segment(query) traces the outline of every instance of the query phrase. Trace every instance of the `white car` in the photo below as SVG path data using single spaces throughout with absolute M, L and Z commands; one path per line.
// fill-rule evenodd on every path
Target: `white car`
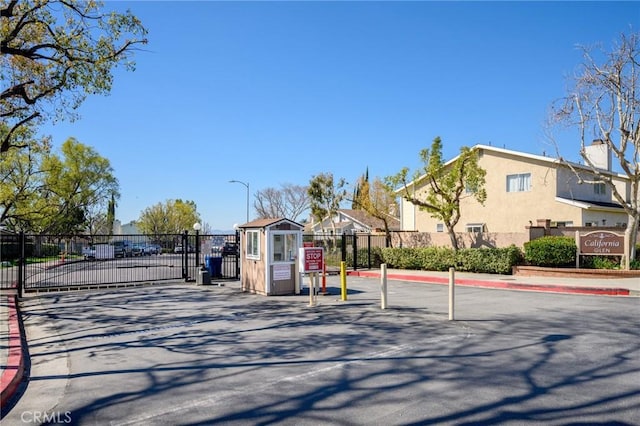
M 86 259 L 95 259 L 96 257 L 96 250 L 94 247 L 90 246 L 88 247 L 83 247 L 82 250 L 82 254 L 85 260 Z

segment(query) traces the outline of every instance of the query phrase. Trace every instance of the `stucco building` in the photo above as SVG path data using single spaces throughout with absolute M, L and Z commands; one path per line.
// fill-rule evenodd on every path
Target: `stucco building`
M 486 234 L 522 234 L 530 227 L 539 225 L 549 227 L 616 227 L 623 231 L 627 221 L 627 215 L 622 207 L 614 198 L 610 187 L 603 182 L 598 182 L 593 172 L 586 165 L 576 164 L 568 165 L 556 158 L 526 153 L 484 145 L 477 145 L 472 148 L 477 150 L 479 166 L 486 171 L 485 189 L 488 195 L 483 206 L 472 197 L 465 197 L 461 202 L 461 218 L 456 227 L 457 233 Z M 442 222 L 408 201 L 401 199 L 401 230 L 435 234 L 447 232 Z M 624 175 L 613 172 L 611 168 L 611 156 L 602 142 L 596 141 L 586 149 L 589 157 L 616 186 L 629 202 L 630 192 L 628 178 Z M 417 194 L 426 190 L 426 182 L 419 179 L 409 184 L 409 189 Z M 396 192 L 401 196 L 403 188 Z M 523 241 L 513 241 L 518 245 Z

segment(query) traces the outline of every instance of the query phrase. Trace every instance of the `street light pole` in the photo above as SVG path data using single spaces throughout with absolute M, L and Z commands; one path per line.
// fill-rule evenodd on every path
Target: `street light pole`
M 246 221 L 248 224 L 249 220 L 249 202 L 250 198 L 249 191 L 249 184 L 250 183 L 241 181 L 235 180 L 230 180 L 229 183 L 239 183 L 245 186 L 246 188 Z

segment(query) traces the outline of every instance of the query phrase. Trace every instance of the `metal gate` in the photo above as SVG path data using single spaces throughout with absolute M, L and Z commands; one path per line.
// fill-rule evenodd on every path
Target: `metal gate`
M 25 292 L 71 290 L 151 284 L 155 282 L 178 280 L 190 281 L 195 279 L 198 269 L 205 265 L 206 255 L 213 250 L 210 242 L 222 239 L 223 243 L 237 244 L 238 234 L 216 236 L 191 234 L 139 235 L 79 235 L 71 236 L 14 234 L 3 232 L 0 247 L 0 288 L 17 290 L 19 294 Z M 220 253 L 219 266 L 215 279 L 239 279 L 238 254 Z

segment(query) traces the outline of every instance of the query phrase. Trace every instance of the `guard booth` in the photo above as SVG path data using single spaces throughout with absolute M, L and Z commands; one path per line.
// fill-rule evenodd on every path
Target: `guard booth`
M 302 237 L 304 226 L 285 218 L 274 218 L 272 219 L 259 219 L 239 226 L 240 232 L 241 249 L 240 257 L 241 283 L 242 291 L 265 295 L 287 295 L 299 293 L 299 275 L 297 271 L 297 261 L 298 251 L 302 244 Z

